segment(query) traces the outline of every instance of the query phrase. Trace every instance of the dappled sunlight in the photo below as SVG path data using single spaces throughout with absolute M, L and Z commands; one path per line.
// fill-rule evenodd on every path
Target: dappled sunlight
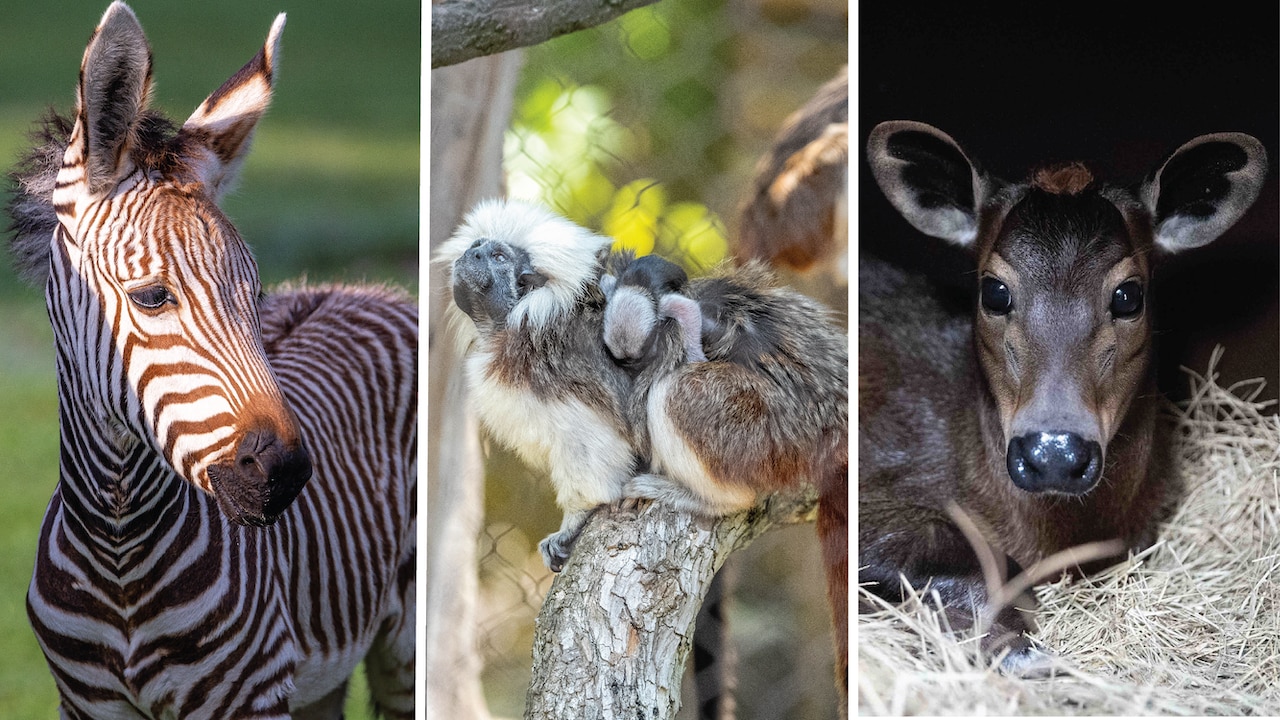
M 515 117 L 503 143 L 509 197 L 544 203 L 574 221 L 614 238 L 616 247 L 644 255 L 656 251 L 678 260 L 694 272 L 715 266 L 727 257 L 727 242 L 723 223 L 717 214 L 698 201 L 671 202 L 662 180 L 644 177 L 616 186 L 611 178 L 623 175 L 647 146 L 644 130 L 624 128 L 611 117 L 615 107 L 609 93 L 601 87 L 574 85 L 549 77 L 539 80 L 517 106 Z

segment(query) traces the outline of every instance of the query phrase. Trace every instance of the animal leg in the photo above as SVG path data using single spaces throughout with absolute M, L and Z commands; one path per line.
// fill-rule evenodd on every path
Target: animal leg
M 567 561 L 577 539 L 589 519 L 598 508 L 592 508 L 587 510 L 566 511 L 559 531 L 549 535 L 539 543 L 539 550 L 548 568 L 557 573 L 561 571 Z
M 1036 605 L 1033 594 L 1024 593 L 1007 603 L 995 607 L 976 552 L 958 527 L 938 515 L 904 531 L 900 526 L 892 532 L 877 532 L 875 527 L 860 527 L 859 583 L 876 595 L 891 602 L 902 602 L 905 598 L 903 580 L 918 592 L 934 592 L 953 630 L 986 628 L 980 647 L 986 656 L 993 657 L 1007 651 L 1001 663 L 1002 671 L 1021 676 L 1043 675 L 1049 667 L 1048 656 L 1032 644 L 1028 634 L 1034 631 L 1033 615 Z M 995 559 L 1004 563 L 1002 581 L 1017 576 L 1022 569 L 1010 558 L 999 552 Z M 860 601 L 860 612 L 872 609 L 869 604 Z M 871 518 L 864 512 L 864 526 Z
M 683 512 L 704 516 L 709 515 L 709 500 L 695 493 L 685 486 L 665 476 L 651 473 L 637 475 L 629 480 L 624 487 L 624 497 L 646 499 L 662 503 Z
M 392 720 L 412 720 L 415 715 L 415 628 L 414 624 L 416 603 L 416 553 L 409 553 L 400 566 L 399 596 L 397 605 L 384 622 L 365 658 L 365 668 L 376 716 Z
M 341 720 L 343 714 L 348 684 L 346 680 L 330 693 L 305 707 L 293 710 L 290 716 L 293 720 Z

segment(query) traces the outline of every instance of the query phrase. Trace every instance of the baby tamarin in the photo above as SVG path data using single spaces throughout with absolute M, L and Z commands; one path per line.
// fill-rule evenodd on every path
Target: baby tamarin
M 654 499 L 693 513 L 718 517 L 755 506 L 761 495 L 811 482 L 820 490 L 818 530 L 823 552 L 841 666 L 840 681 L 847 682 L 847 599 L 848 341 L 820 304 L 776 284 L 773 275 L 756 262 L 689 281 L 677 266 L 653 255 L 635 259 L 622 252 L 609 256 L 601 283 L 609 297 L 604 316 L 605 345 L 637 375 L 625 409 L 642 470 L 625 484 L 624 496 Z
M 466 353 L 466 375 L 480 421 L 491 435 L 517 452 L 531 467 L 548 472 L 565 515 L 560 529 L 539 545 L 548 567 L 559 572 L 585 522 L 596 508 L 628 498 L 651 498 L 699 515 L 721 516 L 754 506 L 760 495 L 812 481 L 820 493 L 818 526 L 836 619 L 843 683 L 847 677 L 847 339 L 829 320 L 824 307 L 776 284 L 770 272 L 755 264 L 691 281 L 671 262 L 609 252 L 610 241 L 536 206 L 510 201 L 490 201 L 479 205 L 437 253 L 437 261 L 449 263 L 454 320 Z

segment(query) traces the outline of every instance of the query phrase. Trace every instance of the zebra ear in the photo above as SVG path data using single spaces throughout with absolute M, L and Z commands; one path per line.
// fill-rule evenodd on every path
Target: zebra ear
M 64 160 L 64 166 L 83 166 L 83 188 L 88 194 L 95 195 L 113 186 L 131 167 L 129 151 L 136 122 L 148 103 L 151 89 L 151 50 L 133 10 L 118 0 L 106 10 L 85 51 L 77 90 L 76 121 Z M 67 178 L 68 184 L 75 184 L 76 178 Z
M 249 149 L 253 129 L 266 110 L 271 98 L 281 37 L 286 18 L 283 12 L 275 18 L 263 47 L 258 54 L 201 103 L 179 132 L 196 142 L 183 144 L 190 148 L 186 162 L 213 197 L 217 198 L 229 187 Z

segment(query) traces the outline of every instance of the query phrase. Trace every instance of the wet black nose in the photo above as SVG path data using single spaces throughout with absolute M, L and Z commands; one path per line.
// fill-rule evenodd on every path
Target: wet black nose
M 1006 458 L 1008 471 L 1012 480 L 1017 487 L 1030 492 L 1052 492 L 1075 495 L 1086 493 L 1096 485 L 1102 469 L 1102 451 L 1099 442 L 1086 440 L 1075 433 L 1063 432 L 1037 432 L 1014 438 L 1010 442 Z
M 288 447 L 273 431 L 251 431 L 244 436 L 237 450 L 236 463 L 241 482 L 247 487 L 262 488 L 262 510 L 266 518 L 273 519 L 285 510 L 293 501 L 312 475 L 312 466 L 308 453 L 300 442 Z
M 244 524 L 261 526 L 273 524 L 296 498 L 312 475 L 312 465 L 309 455 L 301 441 L 286 443 L 274 432 L 267 430 L 255 430 L 246 433 L 238 446 L 233 460 L 209 467 L 209 473 L 215 496 L 225 513 L 234 521 Z

